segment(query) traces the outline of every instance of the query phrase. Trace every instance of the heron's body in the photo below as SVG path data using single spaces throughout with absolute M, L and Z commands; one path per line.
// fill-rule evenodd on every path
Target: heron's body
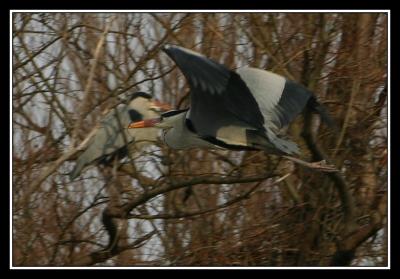
M 222 148 L 238 150 L 256 149 L 279 155 L 291 155 L 300 153 L 298 146 L 293 142 L 280 136 L 281 129 L 286 126 L 307 107 L 312 110 L 320 113 L 323 119 L 329 122 L 329 118 L 325 111 L 310 91 L 304 87 L 277 74 L 256 68 L 243 68 L 233 71 L 222 65 L 198 53 L 179 47 L 168 46 L 163 49 L 181 70 L 189 83 L 191 91 L 191 99 L 190 108 L 186 110 L 166 113 L 161 118 L 158 127 L 164 128 L 164 142 L 172 148 L 178 149 L 191 147 Z M 131 127 L 145 127 L 137 124 Z
M 203 148 L 218 149 L 245 150 L 265 149 L 272 153 L 276 153 L 276 151 L 262 135 L 257 133 L 257 131 L 246 126 L 232 125 L 222 127 L 217 130 L 215 136 L 205 135 L 201 135 L 197 133 L 190 119 L 187 111 L 175 115 L 168 120 L 174 120 L 174 127 L 165 131 L 163 134 L 163 141 L 170 147 L 174 149 L 185 149 L 197 147 Z
M 189 82 L 191 90 L 191 105 L 189 110 L 180 114 L 187 120 L 180 123 L 186 124 L 178 129 L 174 127 L 166 132 L 166 143 L 173 148 L 179 148 L 183 146 L 193 146 L 195 140 L 197 146 L 208 147 L 216 146 L 234 149 L 263 149 L 276 154 L 298 154 L 299 150 L 296 144 L 288 140 L 277 137 L 280 129 L 290 123 L 304 108 L 313 95 L 309 90 L 275 73 L 255 68 L 240 68 L 235 72 L 199 54 L 177 47 L 169 47 L 164 50 L 177 64 Z M 181 136 L 183 130 L 186 135 L 192 133 L 191 137 Z M 207 142 L 198 144 L 199 140 Z
M 200 138 L 197 134 L 190 130 L 186 116 L 187 116 L 187 111 L 182 111 L 182 112 L 171 117 L 170 120 L 174 120 L 174 127 L 170 130 L 164 132 L 162 136 L 163 140 L 166 144 L 172 148 L 177 149 L 186 149 L 196 147 L 213 148 L 217 148 L 219 147 Z
M 139 121 L 152 118 L 159 117 L 159 113 L 151 109 L 151 95 L 141 92 L 139 92 L 132 95 L 128 104 L 116 108 L 110 111 L 100 122 L 99 126 L 88 141 L 83 152 L 78 158 L 74 169 L 70 174 L 71 180 L 75 179 L 85 167 L 93 163 L 97 163 L 108 164 L 115 158 L 121 159 L 129 153 L 133 153 L 156 140 L 160 130 L 156 128 L 150 128 L 139 131 L 125 128 L 133 121 Z

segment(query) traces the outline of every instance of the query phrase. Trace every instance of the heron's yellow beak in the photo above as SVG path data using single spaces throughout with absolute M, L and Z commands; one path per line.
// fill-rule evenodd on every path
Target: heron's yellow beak
M 159 123 L 161 122 L 161 118 L 153 118 L 151 119 L 146 119 L 141 121 L 135 122 L 130 123 L 128 127 L 128 129 L 140 128 L 144 128 L 153 127 Z
M 169 104 L 161 102 L 157 100 L 153 100 L 150 102 L 150 106 L 149 108 L 159 112 L 165 112 L 171 110 L 172 108 Z

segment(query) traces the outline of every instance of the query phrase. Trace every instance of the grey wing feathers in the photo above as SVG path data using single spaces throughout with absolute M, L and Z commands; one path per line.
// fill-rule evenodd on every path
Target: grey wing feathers
M 195 127 L 202 136 L 215 136 L 215 131 L 223 125 L 231 123 L 242 126 L 250 127 L 263 130 L 264 121 L 256 101 L 246 85 L 239 75 L 220 64 L 202 55 L 184 48 L 170 46 L 163 49 L 176 63 L 190 84 L 191 90 L 191 105 L 189 117 Z
M 124 128 L 128 126 L 130 122 L 129 112 L 129 108 L 126 106 L 117 110 L 118 114 L 113 113 L 109 115 L 101 122 L 101 132 L 99 136 L 95 138 L 96 142 L 92 145 L 99 146 L 96 151 L 101 154 L 109 154 L 114 152 L 120 148 L 125 146 L 124 136 L 122 135 L 123 130 L 128 144 L 133 140 L 130 135 Z
M 230 71 L 224 66 L 211 60 L 200 54 L 190 50 L 175 46 L 166 46 L 162 49 L 178 66 L 189 82 L 192 88 L 200 88 L 204 91 L 208 91 L 212 94 L 220 94 L 224 91 L 229 79 Z
M 266 133 L 268 140 L 279 150 L 287 154 L 300 154 L 300 150 L 296 143 L 293 142 L 289 140 L 280 138 L 276 134 L 269 130 L 267 130 Z
M 299 153 L 299 149 L 295 143 L 278 137 L 277 134 L 280 129 L 290 123 L 304 108 L 312 95 L 310 91 L 300 85 L 286 79 L 284 77 L 268 71 L 252 68 L 240 68 L 235 73 L 224 66 L 197 53 L 183 48 L 170 46 L 163 49 L 176 63 L 190 84 L 191 90 L 191 106 L 189 116 L 197 133 L 203 136 L 216 136 L 216 131 L 225 126 L 233 125 L 261 131 L 276 148 L 288 154 Z
M 240 68 L 237 72 L 250 89 L 259 106 L 264 119 L 265 134 L 270 142 L 279 150 L 287 154 L 299 154 L 299 148 L 295 143 L 278 137 L 277 134 L 281 128 L 289 124 L 304 108 L 312 95 L 310 91 L 300 85 L 281 76 L 271 72 L 259 69 L 251 68 Z
M 275 123 L 280 127 L 283 127 L 287 125 L 300 113 L 301 113 L 312 95 L 310 91 L 301 85 L 289 80 L 286 80 L 285 86 L 280 99 L 274 111 L 277 117 L 278 122 Z
M 102 119 L 101 124 L 98 130 L 90 140 L 85 151 L 79 157 L 73 170 L 69 175 L 72 180 L 80 174 L 84 167 L 95 161 L 99 160 L 119 150 L 125 146 L 125 142 L 121 130 L 130 123 L 129 113 L 128 112 L 129 108 L 126 106 L 117 110 L 121 126 L 119 124 L 114 110 L 110 112 Z M 133 139 L 129 133 L 125 133 L 127 141 L 129 144 Z
M 276 131 L 290 123 L 304 108 L 308 100 L 312 95 L 310 91 L 299 85 L 291 81 L 284 78 L 284 77 L 268 71 L 252 68 L 240 68 L 237 72 L 250 89 L 259 106 L 265 121 L 265 128 Z

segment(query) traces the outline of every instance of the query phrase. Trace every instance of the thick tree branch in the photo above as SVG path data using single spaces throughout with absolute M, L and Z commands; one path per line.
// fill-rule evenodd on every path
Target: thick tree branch
M 258 183 L 252 187 L 247 191 L 237 197 L 233 198 L 226 202 L 213 208 L 210 208 L 193 212 L 182 212 L 182 211 L 171 214 L 146 215 L 141 214 L 141 215 L 130 214 L 126 217 L 128 218 L 145 219 L 149 220 L 154 219 L 174 219 L 190 217 L 201 215 L 217 211 L 224 208 L 228 207 L 245 199 L 248 199 L 251 195 L 260 185 L 260 183 Z M 278 184 L 287 178 L 291 174 L 289 173 L 274 181 L 270 186 L 271 187 Z
M 115 249 L 98 251 L 82 257 L 72 264 L 74 266 L 89 266 L 93 265 L 97 263 L 103 262 L 127 250 L 134 249 L 136 249 L 140 247 L 155 234 L 157 233 L 154 230 L 149 233 L 146 234 L 132 243 L 128 245 L 115 247 Z

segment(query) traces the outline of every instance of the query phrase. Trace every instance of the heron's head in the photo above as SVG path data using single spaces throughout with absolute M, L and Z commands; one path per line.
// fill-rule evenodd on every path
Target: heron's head
M 169 129 L 175 127 L 185 115 L 184 112 L 188 111 L 186 109 L 182 110 L 171 110 L 161 114 L 161 116 L 155 118 L 145 119 L 141 121 L 133 122 L 128 126 L 128 129 L 140 128 L 144 128 L 155 127 L 163 129 Z
M 141 118 L 153 118 L 157 117 L 162 113 L 171 110 L 171 106 L 165 103 L 163 103 L 153 98 L 150 94 L 143 92 L 135 92 L 129 96 L 129 106 L 131 111 L 132 109 L 133 114 L 137 114 L 141 116 Z M 135 119 L 131 117 L 133 122 Z

